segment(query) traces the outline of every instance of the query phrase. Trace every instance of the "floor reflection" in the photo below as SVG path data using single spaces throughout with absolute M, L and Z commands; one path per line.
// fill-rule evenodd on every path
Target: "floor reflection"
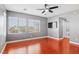
M 8 51 L 8 54 L 39 54 L 41 49 L 40 48 L 40 44 L 35 44 L 31 45 L 19 48 L 11 49 Z

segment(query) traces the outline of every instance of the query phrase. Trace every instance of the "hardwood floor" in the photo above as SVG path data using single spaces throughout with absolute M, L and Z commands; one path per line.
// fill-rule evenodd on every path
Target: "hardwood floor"
M 7 44 L 4 50 L 3 54 L 79 54 L 79 46 L 78 45 L 72 44 L 69 43 L 69 39 L 68 38 L 64 38 L 59 40 L 53 39 L 55 38 L 51 38 L 45 37 L 47 38 L 41 38 L 33 40 L 28 40 L 19 42 L 9 43 Z

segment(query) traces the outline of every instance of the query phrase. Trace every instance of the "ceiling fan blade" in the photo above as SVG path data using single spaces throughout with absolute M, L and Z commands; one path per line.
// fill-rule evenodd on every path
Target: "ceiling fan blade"
M 35 9 L 38 10 L 44 10 L 44 8 L 40 9 Z
M 45 10 L 41 13 L 43 14 L 45 11 Z
M 54 12 L 49 9 L 49 12 L 53 13 Z
M 53 6 L 55 7 L 51 7 L 48 9 L 54 9 L 59 7 L 57 6 Z

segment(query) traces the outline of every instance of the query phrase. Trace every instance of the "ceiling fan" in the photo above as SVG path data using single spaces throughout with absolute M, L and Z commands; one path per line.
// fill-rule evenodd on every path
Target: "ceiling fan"
M 58 8 L 58 6 L 50 7 L 48 7 L 48 4 L 45 4 L 44 7 L 46 8 L 38 9 L 35 10 L 41 10 L 42 12 L 42 14 L 46 12 L 48 12 L 53 13 L 52 9 L 54 9 Z

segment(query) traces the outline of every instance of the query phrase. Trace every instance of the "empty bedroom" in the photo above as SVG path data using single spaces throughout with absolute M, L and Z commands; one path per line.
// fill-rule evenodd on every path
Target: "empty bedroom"
M 0 4 L 0 53 L 3 54 L 79 54 L 79 4 Z

